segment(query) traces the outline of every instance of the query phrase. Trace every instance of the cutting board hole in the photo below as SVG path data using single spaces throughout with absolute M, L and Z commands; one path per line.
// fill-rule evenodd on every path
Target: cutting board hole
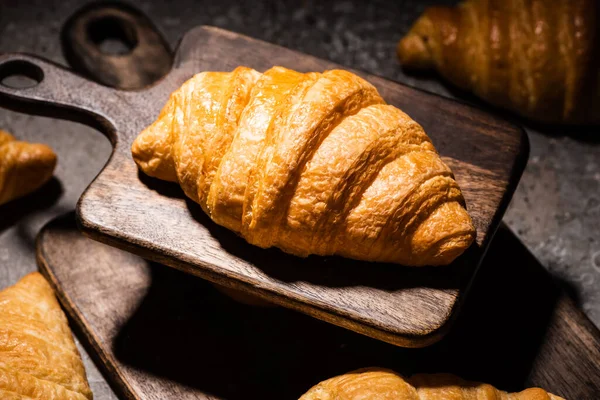
M 28 61 L 20 60 L 15 61 L 11 61 L 0 65 L 0 82 L 3 86 L 15 89 L 25 89 L 37 86 L 44 79 L 44 74 L 41 68 Z
M 106 16 L 94 20 L 89 23 L 87 31 L 89 38 L 98 48 L 101 52 L 107 55 L 119 56 L 126 55 L 132 52 L 138 44 L 138 41 L 135 28 L 124 19 L 112 16 Z

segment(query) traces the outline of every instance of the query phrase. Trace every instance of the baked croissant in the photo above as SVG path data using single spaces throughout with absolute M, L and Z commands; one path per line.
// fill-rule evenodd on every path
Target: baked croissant
M 0 130 L 0 205 L 25 195 L 39 188 L 51 178 L 56 164 L 56 155 L 47 145 L 29 143 L 15 140 L 11 135 L 4 131 Z
M 299 256 L 336 254 L 354 259 L 396 263 L 415 266 L 449 264 L 474 241 L 474 228 L 465 207 L 462 194 L 450 170 L 442 161 L 421 126 L 400 110 L 385 103 L 373 86 L 358 76 L 343 70 L 333 70 L 322 73 L 302 73 L 276 66 L 262 74 L 246 67 L 239 67 L 232 72 L 204 72 L 196 75 L 173 93 L 156 121 L 138 136 L 132 146 L 133 158 L 144 173 L 157 178 L 179 183 L 186 195 L 198 203 L 215 222 L 240 234 L 250 243 L 265 248 L 273 246 Z
M 70 332 L 67 321 L 49 285 L 38 272 L 25 276 L 15 285 L 0 292 L 0 398 L 4 400 L 23 400 L 27 399 L 54 400 L 89 400 L 93 397 L 87 381 L 83 364 Z
M 469 91 L 497 106 L 514 111 L 533 120 L 550 123 L 595 124 L 600 123 L 600 31 L 597 20 L 600 7 L 597 0 L 534 0 L 530 1 L 512 0 L 467 0 L 455 7 L 429 7 L 398 44 L 397 52 L 403 67 L 418 69 L 434 69 L 455 85 Z
M 466 381 L 449 374 L 421 374 L 405 379 L 392 371 L 381 369 L 363 369 L 326 380 L 316 385 L 303 395 L 299 400 L 443 400 L 565 400 L 560 397 L 551 394 L 542 389 L 536 388 L 528 389 L 518 393 L 508 393 L 498 390 L 491 385 Z

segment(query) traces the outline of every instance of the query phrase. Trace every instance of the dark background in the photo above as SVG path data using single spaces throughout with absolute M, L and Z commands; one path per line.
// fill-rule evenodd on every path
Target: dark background
M 212 1 L 142 1 L 129 1 L 149 16 L 173 48 L 183 33 L 197 25 L 206 24 L 218 26 L 275 43 L 443 95 L 480 102 L 445 85 L 434 74 L 414 76 L 403 73 L 395 55 L 395 45 L 426 6 L 428 2 L 380 1 L 303 1 L 237 2 L 228 0 Z M 504 221 L 553 275 L 567 284 L 571 293 L 596 325 L 600 325 L 600 134 L 572 128 L 530 127 L 526 125 L 531 144 L 530 160 Z M 0 209 L 0 289 L 15 282 L 23 275 L 35 269 L 34 240 L 40 227 L 53 217 L 73 209 L 80 194 L 99 171 L 110 154 L 110 145 L 103 135 L 92 129 L 76 123 L 25 115 L 0 109 L 0 127 L 22 139 L 47 143 L 58 153 L 59 161 L 54 180 L 41 191 L 23 200 L 27 206 L 10 204 Z M 61 49 L 60 30 L 70 15 L 87 2 L 70 0 L 4 1 L 0 2 L 0 52 L 29 52 L 66 65 Z M 86 357 L 89 378 L 97 400 L 116 398 Z M 453 3 L 439 0 L 431 3 Z

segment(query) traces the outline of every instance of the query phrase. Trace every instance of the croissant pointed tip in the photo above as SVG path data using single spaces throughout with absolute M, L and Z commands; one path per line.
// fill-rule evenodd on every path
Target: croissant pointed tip
M 132 157 L 140 169 L 147 175 L 160 179 L 176 182 L 177 178 L 172 158 L 169 147 L 166 147 L 162 144 L 169 138 L 169 133 L 165 128 L 164 124 L 159 120 L 144 130 L 134 141 L 131 147 L 131 151 Z
M 462 205 L 458 201 L 448 202 L 443 204 L 430 214 L 428 218 L 418 227 L 413 236 L 413 251 L 418 255 L 418 259 L 425 265 L 448 265 L 466 251 L 472 244 L 475 240 L 476 232 L 474 228 L 470 217 Z
M 454 261 L 470 247 L 474 240 L 474 234 L 471 232 L 462 232 L 462 233 L 449 237 L 443 239 L 437 244 L 435 253 L 433 255 L 433 260 L 432 265 L 447 265 Z
M 3 167 L 0 171 L 0 204 L 6 203 L 35 191 L 52 178 L 57 161 L 57 157 L 51 148 L 43 144 L 23 142 L 15 140 L 12 136 L 0 130 L 0 158 L 2 158 Z
M 57 157 L 53 150 L 49 146 L 42 144 L 35 143 L 28 146 L 27 160 L 35 160 L 36 165 L 42 165 L 48 168 L 53 170 L 55 166 L 57 161 Z
M 0 130 L 0 146 L 7 143 L 11 141 L 14 141 L 15 139 L 11 134 L 1 129 Z
M 403 67 L 413 69 L 430 69 L 434 67 L 432 56 L 427 44 L 428 37 L 413 33 L 410 33 L 400 40 L 397 46 L 397 55 Z
M 54 173 L 57 162 L 57 157 L 51 148 L 43 144 L 31 144 L 29 147 L 29 151 L 23 164 L 24 169 L 30 170 L 31 181 L 33 186 L 40 187 L 48 181 L 50 180 Z

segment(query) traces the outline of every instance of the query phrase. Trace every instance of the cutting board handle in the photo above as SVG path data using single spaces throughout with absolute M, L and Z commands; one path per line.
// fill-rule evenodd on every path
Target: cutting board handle
M 158 30 L 142 12 L 128 5 L 121 3 L 92 3 L 77 11 L 67 22 L 62 32 L 62 43 L 65 56 L 73 68 L 88 77 L 105 85 L 125 90 L 137 90 L 150 86 L 170 72 L 173 57 L 167 43 Z
M 112 139 L 110 133 L 115 125 L 111 118 L 119 115 L 124 108 L 124 100 L 118 95 L 118 91 L 98 84 L 81 77 L 66 69 L 47 60 L 35 56 L 19 53 L 0 54 L 0 106 L 36 115 L 43 115 L 79 121 L 96 127 L 107 134 Z

